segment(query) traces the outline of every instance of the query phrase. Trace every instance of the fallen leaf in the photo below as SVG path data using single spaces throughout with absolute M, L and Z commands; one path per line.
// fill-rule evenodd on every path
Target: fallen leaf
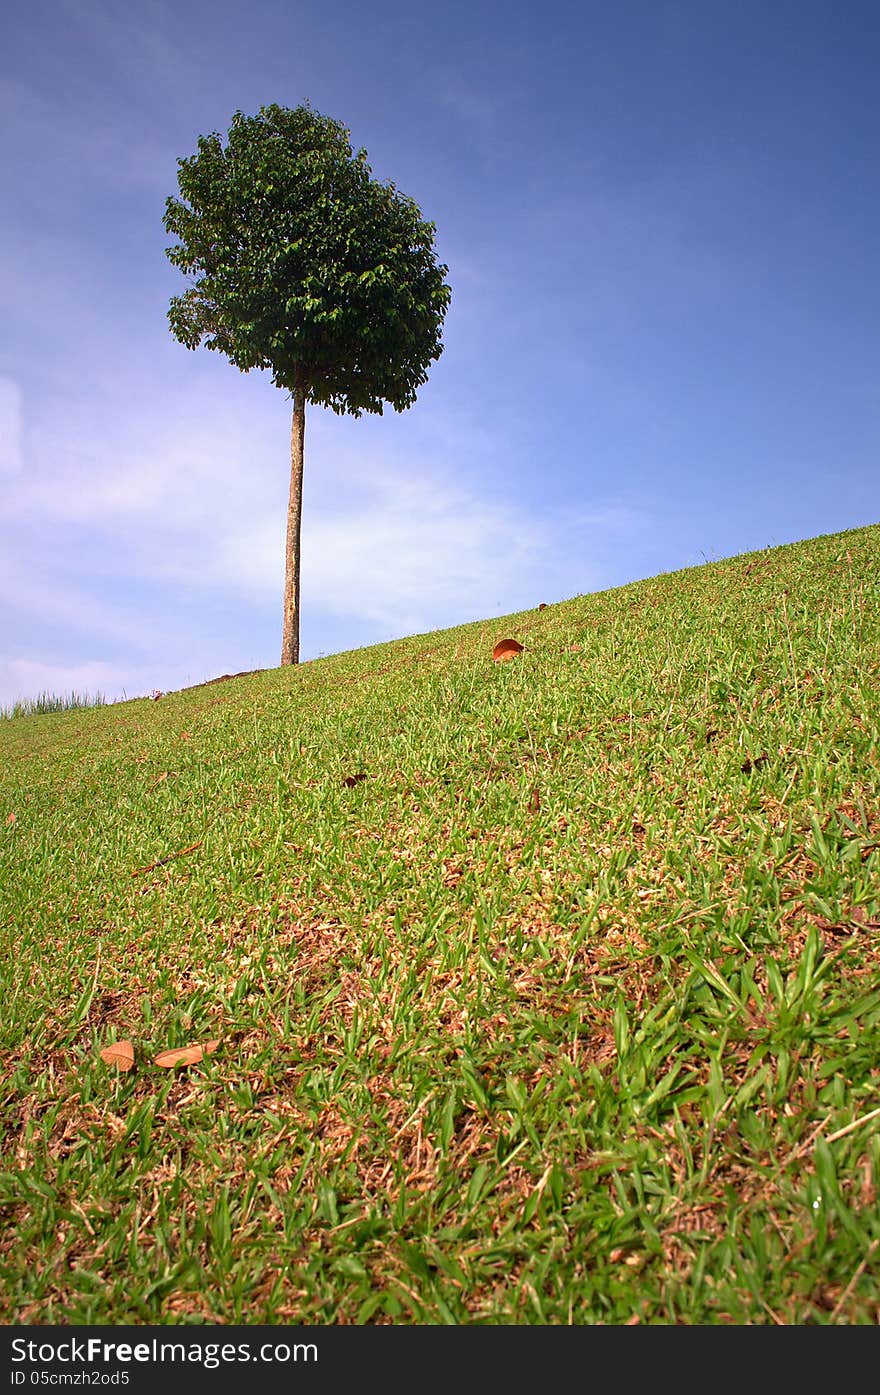
M 818 929 L 834 935 L 850 935 L 859 930 L 880 929 L 880 921 L 870 918 L 862 907 L 857 907 L 852 910 L 847 920 L 836 923 L 831 923 L 823 921 L 817 922 Z
M 344 777 L 343 783 L 346 787 L 351 788 L 355 787 L 360 782 L 368 778 L 365 772 L 358 772 L 358 773 Z
M 718 729 L 708 729 L 705 734 L 705 741 L 708 746 L 718 735 Z
M 493 652 L 493 660 L 496 662 L 503 662 L 509 660 L 517 654 L 523 651 L 524 646 L 514 639 L 505 639 L 498 642 L 495 646 Z
M 14 824 L 16 820 L 15 812 L 10 812 L 6 819 L 6 824 L 10 825 Z
M 128 1039 L 113 1043 L 100 1051 L 100 1058 L 109 1065 L 114 1065 L 121 1071 L 126 1072 L 132 1069 L 134 1064 L 134 1052 L 132 1044 Z
M 767 762 L 769 758 L 765 753 L 752 759 L 748 758 L 741 764 L 741 772 L 748 774 L 753 770 L 758 768 Z
M 541 602 L 538 607 L 538 610 L 541 611 L 547 608 L 547 603 L 546 603 Z
M 539 788 L 536 785 L 532 790 L 529 802 L 529 808 L 532 813 L 539 813 L 541 805 Z
M 198 1063 L 206 1055 L 212 1054 L 220 1044 L 220 1038 L 200 1045 L 196 1044 L 181 1048 L 168 1050 L 161 1052 L 154 1057 L 154 1064 L 163 1068 L 170 1068 Z

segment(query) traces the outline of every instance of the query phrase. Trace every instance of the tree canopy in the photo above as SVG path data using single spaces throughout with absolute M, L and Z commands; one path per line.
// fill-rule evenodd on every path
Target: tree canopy
M 400 412 L 412 404 L 430 366 L 442 353 L 441 330 L 451 293 L 434 252 L 434 224 L 423 219 L 415 203 L 391 183 L 374 180 L 364 150 L 353 150 L 347 128 L 304 104 L 293 109 L 270 104 L 253 117 L 235 112 L 225 146 L 217 133 L 199 138 L 197 153 L 178 162 L 179 197 L 168 198 L 163 225 L 179 241 L 166 252 L 171 262 L 193 281 L 191 287 L 171 300 L 168 317 L 173 334 L 190 349 L 202 345 L 225 354 L 240 370 L 268 369 L 276 385 L 342 414 L 381 413 L 385 402 Z

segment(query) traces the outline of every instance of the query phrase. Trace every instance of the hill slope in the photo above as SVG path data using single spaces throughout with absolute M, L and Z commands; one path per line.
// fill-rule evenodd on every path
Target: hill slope
M 0 723 L 0 927 L 3 967 L 0 1318 L 24 1323 L 260 1322 L 876 1322 L 880 1087 L 880 745 L 880 525 L 704 566 L 530 612 L 145 701 Z M 221 1045 L 200 1063 L 166 1070 L 151 1061 L 161 1049 L 217 1039 Z M 124 1073 L 100 1060 L 101 1047 L 131 1039 L 136 1067 Z M 525 646 L 509 663 L 492 663 L 493 643 L 509 634 Z

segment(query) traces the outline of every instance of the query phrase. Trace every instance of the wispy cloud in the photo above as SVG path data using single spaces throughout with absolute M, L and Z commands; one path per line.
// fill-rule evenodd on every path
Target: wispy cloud
M 590 555 L 590 541 L 613 520 L 618 531 L 632 528 L 634 520 L 624 510 L 608 510 L 580 520 L 582 533 L 575 546 L 576 521 L 564 515 L 549 513 L 538 520 L 512 501 L 486 493 L 451 476 L 413 479 L 386 474 L 376 482 L 373 498 L 359 509 L 336 509 L 314 519 L 304 541 L 304 595 L 316 605 L 338 615 L 355 614 L 397 634 L 456 624 L 502 610 L 508 612 L 591 589 L 601 581 L 602 567 Z
M 23 463 L 22 448 L 22 430 L 23 426 L 22 403 L 22 394 L 19 385 L 9 377 L 0 376 L 0 476 L 17 476 L 21 471 Z
M 471 141 L 477 145 L 484 156 L 497 151 L 499 135 L 509 114 L 514 95 L 509 91 L 494 90 L 490 92 L 478 83 L 466 81 L 461 74 L 448 71 L 435 80 L 435 89 L 439 100 L 462 125 Z
M 24 550 L 0 534 L 0 632 L 5 638 L 14 629 L 30 629 L 35 643 L 42 629 L 48 646 L 47 626 L 77 639 L 90 641 L 93 647 L 124 646 L 131 654 L 161 647 L 163 635 L 161 627 L 143 623 L 142 616 L 135 626 L 118 592 L 118 583 L 126 580 L 124 560 L 109 570 L 117 583 L 117 588 L 107 585 L 107 576 L 92 579 L 92 586 L 87 585 L 82 573 L 88 574 L 90 548 L 77 549 L 75 538 L 68 537 L 66 551 L 63 539 L 53 533 L 51 545 L 38 546 L 38 535 L 30 534 Z
M 199 605 L 254 611 L 272 637 L 272 651 L 261 662 L 274 663 L 274 632 L 282 592 L 287 470 L 287 406 L 277 394 L 248 393 L 233 376 L 227 401 L 218 406 L 215 380 L 194 377 L 186 395 L 165 389 L 163 416 L 136 409 L 125 391 L 46 407 L 30 433 L 27 469 L 0 483 L 0 587 L 9 616 L 31 616 L 35 643 L 59 626 L 78 635 L 77 649 L 90 655 L 87 665 L 47 665 L 45 655 L 8 642 L 0 700 L 11 700 L 28 682 L 82 684 L 101 678 L 117 694 L 170 686 L 178 669 L 186 682 L 212 675 L 193 671 L 195 649 L 202 664 L 220 653 L 215 641 L 184 633 Z M 417 417 L 351 422 L 313 411 L 308 427 L 302 597 L 304 614 L 340 622 L 328 628 L 376 640 L 455 624 L 577 594 L 607 583 L 609 547 L 624 548 L 646 529 L 645 519 L 626 501 L 608 499 L 599 507 L 531 512 L 527 503 L 492 482 L 492 464 L 504 446 L 496 431 L 460 420 L 449 423 L 426 410 Z M 167 598 L 173 594 L 190 600 L 169 613 Z
M 50 87 L 41 92 L 34 82 L 26 83 L 17 78 L 0 78 L 0 120 L 8 130 L 27 130 L 30 141 L 51 152 L 54 193 L 59 179 L 66 185 L 81 185 L 84 179 L 104 183 L 110 178 L 123 185 L 158 189 L 167 185 L 169 170 L 174 171 L 174 153 L 165 143 L 159 130 L 159 119 L 155 114 L 148 123 L 121 115 L 117 105 L 112 108 L 91 89 L 71 84 L 69 66 L 58 71 Z M 31 197 L 40 192 L 38 184 L 29 191 Z M 47 84 L 54 75 L 46 74 Z

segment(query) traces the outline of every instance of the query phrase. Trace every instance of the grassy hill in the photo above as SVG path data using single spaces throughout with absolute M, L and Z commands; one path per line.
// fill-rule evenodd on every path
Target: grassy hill
M 0 944 L 2 956 L 0 1319 L 8 1323 L 876 1323 L 880 1316 L 880 525 L 678 572 L 516 615 L 146 700 L 0 722 Z M 163 1049 L 220 1040 L 200 1063 L 168 1068 L 152 1062 Z M 134 1069 L 106 1064 L 99 1052 L 123 1038 L 134 1044 Z M 493 663 L 493 644 L 509 635 L 525 646 L 510 662 Z

